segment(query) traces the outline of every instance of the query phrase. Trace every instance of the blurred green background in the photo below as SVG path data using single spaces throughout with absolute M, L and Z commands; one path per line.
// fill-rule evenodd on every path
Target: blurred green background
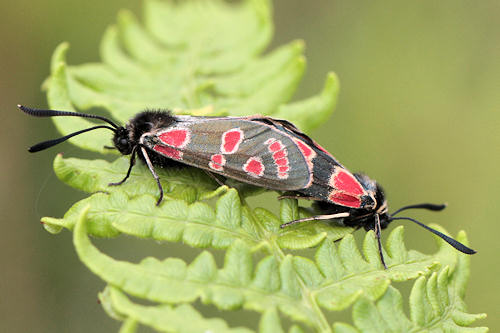
M 461 229 L 466 230 L 471 244 L 479 253 L 472 258 L 472 272 L 466 299 L 471 313 L 487 312 L 490 316 L 477 324 L 491 327 L 492 332 L 500 331 L 499 300 L 499 233 L 500 95 L 500 2 L 496 0 L 471 1 L 457 0 L 431 1 L 326 1 L 276 0 L 275 7 L 276 34 L 271 47 L 299 38 L 306 40 L 308 69 L 296 98 L 306 97 L 320 90 L 327 71 L 332 70 L 338 74 L 342 86 L 338 107 L 333 117 L 313 133 L 314 137 L 350 169 L 364 171 L 384 185 L 392 207 L 421 202 L 448 202 L 449 208 L 443 213 L 416 212 L 411 215 L 427 223 L 435 222 L 442 225 L 454 235 Z M 51 164 L 56 152 L 62 151 L 68 156 L 81 156 L 82 152 L 69 144 L 37 155 L 27 154 L 26 146 L 57 135 L 50 121 L 35 120 L 21 114 L 14 108 L 17 103 L 46 107 L 45 95 L 40 91 L 41 82 L 48 76 L 50 55 L 60 41 L 70 41 L 71 47 L 67 60 L 71 64 L 98 61 L 99 40 L 107 25 L 113 23 L 119 8 L 129 8 L 140 16 L 141 4 L 136 1 L 79 1 L 48 0 L 41 2 L 3 0 L 0 4 L 0 111 L 2 151 L 0 205 L 0 332 L 94 332 L 117 331 L 119 324 L 107 317 L 97 303 L 96 294 L 104 285 L 78 261 L 72 246 L 70 232 L 64 232 L 56 236 L 47 234 L 38 222 L 41 216 L 61 216 L 72 203 L 83 196 L 60 183 L 53 174 Z M 166 255 L 163 246 L 125 238 L 111 242 L 96 242 L 100 248 L 133 257 L 146 250 Z M 435 249 L 430 233 L 410 224 L 406 229 L 407 246 L 429 253 Z

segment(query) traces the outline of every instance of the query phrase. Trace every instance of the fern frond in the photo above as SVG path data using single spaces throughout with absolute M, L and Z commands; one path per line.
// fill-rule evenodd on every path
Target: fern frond
M 139 323 L 159 331 L 176 332 L 182 331 L 187 332 L 197 332 L 248 333 L 253 332 L 249 329 L 245 328 L 229 328 L 226 322 L 219 318 L 209 319 L 204 318 L 195 308 L 188 304 L 182 304 L 178 306 L 173 306 L 165 304 L 155 306 L 135 304 L 124 294 L 119 289 L 109 286 L 99 295 L 99 299 L 103 307 L 112 308 L 113 314 L 125 322 L 120 331 L 135 332 Z
M 374 233 L 366 234 L 363 255 L 359 252 L 351 235 L 341 240 L 338 248 L 328 240 L 317 250 L 315 263 L 304 257 L 287 255 L 283 257 L 267 256 L 255 264 L 251 249 L 244 241 L 237 239 L 228 246 L 223 268 L 218 268 L 212 255 L 205 250 L 190 265 L 178 258 L 168 258 L 162 261 L 154 258 L 146 258 L 138 264 L 115 260 L 99 251 L 90 242 L 87 236 L 87 215 L 91 210 L 91 206 L 87 204 L 81 211 L 74 229 L 74 241 L 77 252 L 83 263 L 98 276 L 111 285 L 131 295 L 151 301 L 172 304 L 193 302 L 200 298 L 203 303 L 213 304 L 222 310 L 243 308 L 264 313 L 271 309 L 279 310 L 293 320 L 321 329 L 325 327 L 325 314 L 320 308 L 330 311 L 336 311 L 344 309 L 361 297 L 372 300 L 382 297 L 389 287 L 391 280 L 409 279 L 430 273 L 438 261 L 457 261 L 460 255 L 450 249 L 444 242 L 440 240 L 440 250 L 435 256 L 428 256 L 412 251 L 405 251 L 403 263 L 397 259 L 391 258 L 389 270 L 380 269 L 380 264 L 370 259 L 374 255 L 369 248 L 376 245 Z M 398 227 L 390 236 L 389 247 L 401 248 L 403 227 Z
M 485 318 L 485 314 L 468 314 L 462 298 L 465 285 L 461 281 L 461 276 L 467 269 L 469 259 L 462 255 L 459 259 L 461 268 L 451 272 L 448 266 L 438 272 L 433 272 L 429 278 L 421 277 L 417 279 L 412 289 L 409 302 L 410 310 L 410 317 L 406 315 L 403 308 L 403 300 L 400 292 L 391 285 L 382 297 L 376 302 L 362 297 L 353 307 L 353 320 L 356 327 L 343 323 L 335 323 L 334 332 L 418 332 L 423 331 L 456 332 L 488 332 L 486 327 L 470 327 L 475 321 Z

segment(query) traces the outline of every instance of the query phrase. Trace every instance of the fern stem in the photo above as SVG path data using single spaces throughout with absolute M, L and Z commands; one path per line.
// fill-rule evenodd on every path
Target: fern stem
M 323 311 L 320 308 L 313 294 L 306 285 L 302 278 L 297 275 L 298 280 L 301 288 L 301 293 L 304 300 L 306 304 L 310 307 L 312 312 L 316 314 L 315 323 L 316 321 L 316 329 L 320 332 L 332 332 L 332 331 Z M 276 244 L 280 250 L 281 252 L 281 248 Z
M 303 300 L 306 304 L 316 316 L 310 320 L 315 322 L 314 326 L 318 332 L 332 332 L 331 328 L 323 312 L 320 308 L 313 294 L 301 277 L 297 273 L 297 279 L 299 283 Z M 253 211 L 243 198 L 241 198 L 242 207 L 248 211 L 253 223 L 256 227 L 257 231 L 262 238 L 267 240 L 268 247 L 272 255 L 274 255 L 278 262 L 281 264 L 286 256 L 276 240 L 275 234 L 270 237 L 265 237 L 269 235 L 265 228 L 261 224 L 259 219 L 254 215 Z

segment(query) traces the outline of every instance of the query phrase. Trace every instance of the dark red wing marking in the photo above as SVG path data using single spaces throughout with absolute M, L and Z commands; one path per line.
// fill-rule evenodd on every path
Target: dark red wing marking
M 287 157 L 287 153 L 285 149 L 278 151 L 272 154 L 274 160 L 276 160 L 283 159 Z
M 267 144 L 270 153 L 271 151 L 274 164 L 277 168 L 277 177 L 280 179 L 287 179 L 289 175 L 288 172 L 290 170 L 289 163 L 288 154 L 288 150 L 282 142 L 283 141 L 277 139 L 273 137 L 273 138 L 266 140 L 265 144 Z
M 162 131 L 158 133 L 158 137 L 162 143 L 171 147 L 176 148 L 183 148 L 189 143 L 190 139 L 190 131 L 185 128 L 173 128 Z
M 178 150 L 177 149 L 162 145 L 156 145 L 152 147 L 152 149 L 165 156 L 176 160 L 182 160 L 183 154 L 183 152 Z
M 328 199 L 333 203 L 344 206 L 352 208 L 359 208 L 361 205 L 361 200 L 359 197 L 353 196 L 337 191 L 333 190 L 331 194 Z
M 335 172 L 332 175 L 329 182 L 332 187 L 340 191 L 353 196 L 358 196 L 364 194 L 364 190 L 361 185 L 355 177 L 349 172 L 344 169 L 336 168 Z
M 227 154 L 231 154 L 236 153 L 240 145 L 244 138 L 244 135 L 242 130 L 238 128 L 232 128 L 222 134 L 221 143 L 221 153 Z
M 336 166 L 335 170 L 331 176 L 329 182 L 330 186 L 335 189 L 331 191 L 328 199 L 332 202 L 341 205 L 353 208 L 360 208 L 362 200 L 361 201 L 361 196 L 366 195 L 366 192 L 358 181 L 351 173 L 346 170 Z
M 250 157 L 247 161 L 243 166 L 243 170 L 249 174 L 250 176 L 257 177 L 262 177 L 264 174 L 265 167 L 260 157 Z
M 220 154 L 215 154 L 211 156 L 211 159 L 209 163 L 209 167 L 214 170 L 221 171 L 223 171 L 224 168 L 223 168 L 226 162 L 224 155 Z
M 311 161 L 316 157 L 316 152 L 309 146 L 302 141 L 298 139 L 294 139 L 294 140 L 303 154 L 306 159 L 306 160 Z

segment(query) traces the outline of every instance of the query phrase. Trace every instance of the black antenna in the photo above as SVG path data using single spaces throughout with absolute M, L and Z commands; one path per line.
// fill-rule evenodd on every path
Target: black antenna
M 106 122 L 115 128 L 119 128 L 119 126 L 109 119 L 101 116 L 82 113 L 66 111 L 48 110 L 36 109 L 27 107 L 20 105 L 16 105 L 19 109 L 29 115 L 37 117 L 42 117 L 65 116 L 73 116 L 77 117 L 97 119 L 102 120 Z
M 69 139 L 74 136 L 90 131 L 97 129 L 104 128 L 108 129 L 116 133 L 117 129 L 121 127 L 112 121 L 106 118 L 101 116 L 82 113 L 65 111 L 49 110 L 35 109 L 26 107 L 21 105 L 17 105 L 20 110 L 29 115 L 37 117 L 69 116 L 73 116 L 77 117 L 97 119 L 104 121 L 112 126 L 112 127 L 105 125 L 100 125 L 78 131 L 69 134 L 63 137 L 42 142 L 39 143 L 29 148 L 29 152 L 36 152 L 41 151 L 63 142 Z
M 429 227 L 422 223 L 412 218 L 406 217 L 394 217 L 390 219 L 391 221 L 396 220 L 408 220 L 413 222 L 417 224 L 438 236 L 459 251 L 463 253 L 471 255 L 476 253 L 476 251 L 468 247 L 454 239 L 430 227 Z
M 117 131 L 113 128 L 105 125 L 98 125 L 100 126 L 96 126 L 75 132 L 60 138 L 41 142 L 29 148 L 28 151 L 33 153 L 34 152 L 38 152 L 46 149 L 63 142 L 74 136 L 93 130 L 101 128 L 106 128 L 112 130 L 113 132 Z
M 433 211 L 440 211 L 446 208 L 447 204 L 435 204 L 427 203 L 423 203 L 421 204 L 415 204 L 402 207 L 397 210 L 393 213 L 390 215 L 393 216 L 403 211 L 409 209 L 425 209 Z

